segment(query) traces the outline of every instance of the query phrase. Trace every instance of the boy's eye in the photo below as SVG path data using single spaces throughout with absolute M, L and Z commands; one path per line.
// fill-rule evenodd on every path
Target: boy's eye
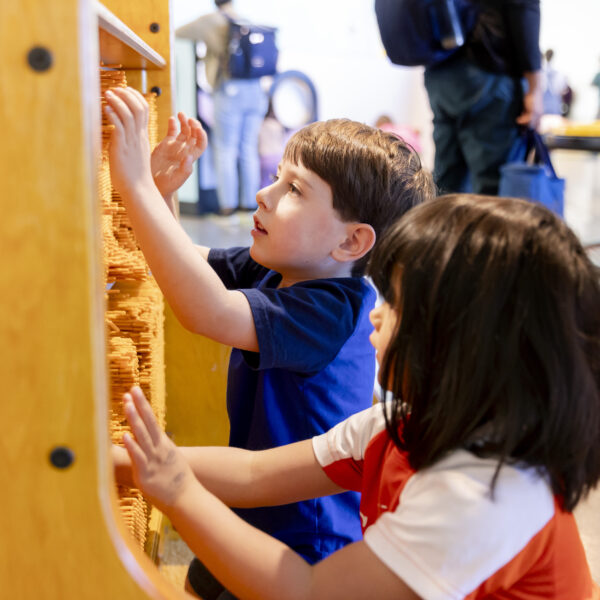
M 290 193 L 297 194 L 301 193 L 300 192 L 296 185 L 292 183 L 289 183 L 288 186 Z M 275 183 L 279 181 L 280 177 L 276 174 L 271 174 L 269 177 L 271 183 Z

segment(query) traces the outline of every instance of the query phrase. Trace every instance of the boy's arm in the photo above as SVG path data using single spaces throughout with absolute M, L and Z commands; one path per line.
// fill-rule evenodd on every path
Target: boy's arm
M 153 503 L 166 514 L 188 546 L 223 584 L 239 598 L 307 600 L 320 598 L 352 600 L 373 597 L 383 600 L 415 600 L 418 596 L 363 542 L 350 544 L 313 567 L 286 545 L 243 521 L 195 478 L 184 457 L 158 426 L 150 408 L 138 387 L 126 395 L 126 413 L 136 439 L 126 436 L 125 443 L 132 461 L 135 483 Z M 339 490 L 329 482 L 314 458 L 308 441 L 287 447 L 290 453 L 284 454 L 284 448 L 272 449 L 270 476 L 265 488 L 284 487 L 284 480 L 294 480 L 288 485 L 296 490 L 293 494 L 283 493 L 283 498 L 304 498 L 315 491 L 331 493 Z M 228 469 L 221 469 L 220 479 L 230 476 Z M 257 467 L 250 464 L 245 469 L 252 473 Z M 251 487 L 260 487 L 259 483 L 252 483 Z
M 112 181 L 123 200 L 138 242 L 154 276 L 171 307 L 184 327 L 222 343 L 246 350 L 258 352 L 258 343 L 251 308 L 244 294 L 236 290 L 228 290 L 204 258 L 207 249 L 199 251 L 169 210 L 152 178 L 149 142 L 147 134 L 148 106 L 142 94 L 130 88 L 115 88 L 106 92 L 107 105 L 105 109 L 110 122 L 114 125 L 109 154 Z

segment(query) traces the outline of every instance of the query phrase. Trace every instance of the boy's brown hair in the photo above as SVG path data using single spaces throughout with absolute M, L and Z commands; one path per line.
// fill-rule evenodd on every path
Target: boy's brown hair
M 431 174 L 422 167 L 419 156 L 414 149 L 394 134 L 348 119 L 335 119 L 311 123 L 292 136 L 285 149 L 283 159 L 296 164 L 300 163 L 306 168 L 315 173 L 332 188 L 333 206 L 343 221 L 355 221 L 372 225 L 378 240 L 386 228 L 412 207 L 435 195 L 435 188 Z M 369 253 L 353 265 L 352 275 L 358 276 L 364 273 Z

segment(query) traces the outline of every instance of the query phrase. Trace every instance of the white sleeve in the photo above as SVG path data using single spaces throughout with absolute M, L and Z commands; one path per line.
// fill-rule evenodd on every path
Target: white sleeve
M 335 463 L 346 459 L 357 461 L 363 460 L 368 443 L 374 436 L 385 428 L 385 421 L 381 404 L 376 404 L 366 409 L 353 415 L 335 426 L 327 432 L 312 439 L 313 449 L 318 462 L 323 468 Z
M 464 598 L 522 550 L 528 542 L 554 515 L 554 500 L 547 483 L 533 470 L 521 470 L 507 466 L 503 467 L 497 481 L 494 497 L 490 498 L 490 483 L 497 461 L 480 459 L 464 451 L 458 451 L 439 463 L 412 476 L 402 492 L 397 510 L 383 514 L 365 533 L 365 542 L 380 559 L 422 598 L 435 600 Z

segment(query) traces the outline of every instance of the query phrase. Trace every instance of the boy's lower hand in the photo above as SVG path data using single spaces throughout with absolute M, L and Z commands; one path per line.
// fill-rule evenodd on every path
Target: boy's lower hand
M 134 483 L 154 505 L 165 513 L 177 504 L 177 500 L 192 486 L 199 485 L 190 467 L 180 451 L 160 428 L 152 411 L 140 387 L 134 387 L 124 396 L 125 412 L 135 438 L 126 433 L 123 440 L 131 460 Z
M 114 127 L 111 138 L 109 153 L 111 178 L 114 188 L 124 197 L 129 196 L 131 192 L 149 185 L 153 185 L 150 161 L 150 146 L 148 136 L 148 105 L 144 97 L 136 90 L 132 88 L 113 88 L 105 92 L 106 103 L 105 112 L 109 121 Z
M 181 111 L 178 115 L 180 127 L 179 134 L 177 130 L 177 120 L 173 117 L 169 117 L 167 135 L 155 148 L 151 156 L 151 167 L 154 181 L 162 196 L 166 198 L 172 195 L 187 179 L 192 172 L 194 163 L 202 154 L 207 146 L 207 135 L 197 119 L 187 118 Z

